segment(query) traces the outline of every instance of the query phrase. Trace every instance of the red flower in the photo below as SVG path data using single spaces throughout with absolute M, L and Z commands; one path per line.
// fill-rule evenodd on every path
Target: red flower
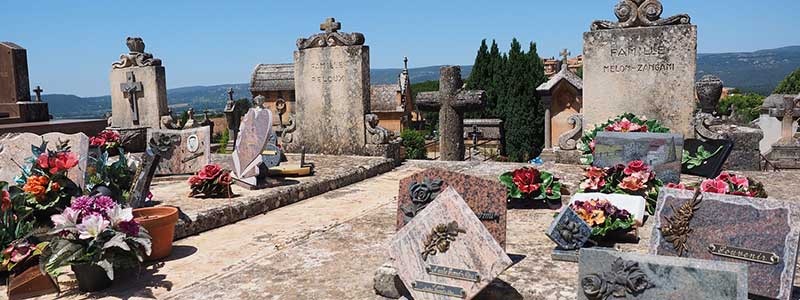
M 650 170 L 649 169 L 649 168 L 643 161 L 639 160 L 635 160 L 628 163 L 627 167 L 623 170 L 625 175 L 630 175 L 634 173 L 646 171 Z
M 50 183 L 50 190 L 53 191 L 59 191 L 61 188 L 59 183 L 54 181 Z
M 734 175 L 730 177 L 730 182 L 734 184 L 736 188 L 748 190 L 749 188 L 749 181 L 747 177 Z
M 220 166 L 216 164 L 210 164 L 205 166 L 199 171 L 198 176 L 201 179 L 206 180 L 210 180 L 215 178 L 219 175 L 222 170 Z
M 40 168 L 45 169 L 49 168 L 49 156 L 47 153 L 43 153 L 39 155 L 37 159 L 37 163 Z
M 729 181 L 731 177 L 731 174 L 724 172 L 719 174 L 716 178 L 716 180 L 723 181 Z
M 5 212 L 12 207 L 12 205 L 9 192 L 5 190 L 3 190 L 0 196 L 2 197 L 2 204 L 0 205 L 0 209 L 4 212 Z
M 105 145 L 106 141 L 104 138 L 97 136 L 99 137 L 90 137 L 90 145 L 93 146 L 101 146 Z
M 530 193 L 539 189 L 541 184 L 540 178 L 540 174 L 538 170 L 534 168 L 525 167 L 518 169 L 513 172 L 513 181 L 516 186 L 524 193 Z
M 190 185 L 191 186 L 196 186 L 202 184 L 203 180 L 199 177 L 195 175 L 194 175 L 189 178 L 188 182 Z
M 223 172 L 219 179 L 219 183 L 227 186 L 231 184 L 232 182 L 232 178 L 230 172 L 226 171 L 224 172 Z
M 625 118 L 612 124 L 607 126 L 604 131 L 623 132 L 647 132 L 647 127 L 632 122 L 626 118 Z

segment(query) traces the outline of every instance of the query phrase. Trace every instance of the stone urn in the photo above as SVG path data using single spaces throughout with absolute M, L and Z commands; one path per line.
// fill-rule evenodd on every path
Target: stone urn
M 699 100 L 701 112 L 711 114 L 715 113 L 722 95 L 723 85 L 723 81 L 718 77 L 714 75 L 705 75 L 695 84 L 697 96 Z

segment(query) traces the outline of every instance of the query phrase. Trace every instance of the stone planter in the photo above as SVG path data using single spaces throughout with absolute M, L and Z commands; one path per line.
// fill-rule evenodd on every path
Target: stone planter
M 96 265 L 90 264 L 78 264 L 70 266 L 73 272 L 74 272 L 78 283 L 79 290 L 83 292 L 93 292 L 105 289 L 111 286 L 112 282 L 108 277 L 104 269 Z
M 133 210 L 134 219 L 142 225 L 148 232 L 152 238 L 152 253 L 144 259 L 149 261 L 156 260 L 166 257 L 171 253 L 174 236 L 175 228 L 178 218 L 178 209 L 174 207 L 152 207 L 148 208 L 139 208 Z

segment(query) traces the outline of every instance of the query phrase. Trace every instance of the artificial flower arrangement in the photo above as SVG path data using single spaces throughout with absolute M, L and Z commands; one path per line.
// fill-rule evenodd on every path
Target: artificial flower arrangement
M 2 270 L 14 273 L 19 273 L 32 266 L 38 264 L 38 259 L 49 244 L 48 242 L 42 242 L 36 243 L 31 241 L 32 238 L 23 238 L 13 242 L 4 248 L 0 257 L 2 268 Z
M 118 132 L 111 130 L 103 130 L 96 136 L 90 137 L 90 146 L 98 147 L 104 150 L 108 150 L 115 149 L 121 146 L 120 134 Z
M 641 132 L 666 133 L 670 130 L 656 120 L 648 120 L 644 117 L 639 117 L 631 113 L 625 113 L 613 119 L 608 120 L 605 124 L 598 125 L 592 130 L 585 133 L 578 144 L 578 149 L 582 152 L 581 159 L 581 164 L 592 164 L 595 144 L 595 140 L 597 133 L 601 131 L 612 132 Z
M 47 142 L 43 141 L 40 146 L 31 146 L 33 156 L 27 160 L 27 165 L 22 168 L 22 174 L 15 178 L 17 185 L 22 187 L 24 201 L 16 208 L 22 212 L 27 213 L 32 212 L 38 224 L 45 224 L 49 215 L 68 206 L 72 198 L 81 195 L 81 190 L 67 175 L 69 170 L 78 165 L 78 156 L 72 152 L 66 143 L 59 144 L 54 151 L 47 149 Z
M 507 187 L 509 199 L 539 200 L 546 201 L 550 200 L 555 201 L 560 201 L 562 194 L 562 185 L 558 178 L 549 172 L 539 171 L 538 169 L 530 167 L 524 167 L 509 172 L 503 173 L 499 178 L 502 183 Z
M 570 208 L 583 220 L 592 228 L 592 232 L 591 237 L 596 239 L 601 238 L 612 232 L 626 232 L 631 230 L 635 222 L 635 218 L 627 210 L 618 208 L 605 199 L 591 199 L 593 200 L 582 201 L 578 200 L 570 204 Z
M 210 164 L 203 167 L 197 174 L 190 177 L 188 181 L 191 191 L 188 197 L 195 197 L 199 195 L 203 195 L 210 198 L 231 197 L 232 193 L 231 187 L 232 179 L 230 170 L 222 169 L 218 164 Z
M 20 196 L 24 193 L 17 187 L 9 187 L 9 183 L 0 181 L 0 248 L 3 252 L 0 258 L 2 265 L 0 272 L 5 271 L 16 273 L 23 270 L 34 257 L 40 254 L 45 244 L 38 243 L 31 235 L 34 230 L 35 226 L 34 222 L 27 219 L 31 212 L 28 210 L 20 210 L 22 202 L 26 200 Z
M 651 215 L 654 213 L 659 189 L 663 185 L 662 181 L 656 178 L 654 172 L 642 160 L 630 161 L 627 165 L 618 164 L 617 166 L 604 168 L 590 167 L 586 170 L 583 181 L 580 184 L 580 192 L 597 192 L 610 194 L 615 193 L 642 196 L 646 201 L 646 211 Z
M 678 184 L 670 183 L 665 187 L 680 189 L 695 190 L 699 188 L 701 192 L 717 193 L 758 198 L 767 198 L 768 196 L 762 183 L 751 178 L 730 173 L 724 172 L 715 178 L 703 180 L 700 184 Z
M 114 269 L 126 269 L 137 267 L 151 251 L 151 238 L 147 231 L 134 219 L 131 208 L 123 208 L 111 198 L 106 196 L 93 197 L 89 196 L 82 196 L 74 200 L 62 213 L 50 216 L 54 226 L 50 233 L 55 235 L 44 258 L 45 270 L 53 276 L 57 276 L 60 268 L 67 266 L 84 265 L 90 265 L 102 268 L 111 281 L 114 277 Z
M 107 188 L 111 197 L 121 203 L 127 203 L 135 172 L 134 168 L 129 165 L 129 161 L 126 157 L 124 151 L 120 149 L 118 161 L 111 163 L 109 161 L 109 152 L 103 151 L 96 157 L 90 157 L 86 175 L 86 186 L 87 190 L 92 192 L 102 188 Z

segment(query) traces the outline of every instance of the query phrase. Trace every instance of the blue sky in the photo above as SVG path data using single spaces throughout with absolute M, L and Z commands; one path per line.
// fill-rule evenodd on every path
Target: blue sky
M 276 1 L 170 1 L 0 0 L 0 40 L 16 42 L 27 49 L 31 86 L 41 85 L 46 93 L 63 93 L 84 96 L 106 95 L 109 91 L 108 74 L 111 63 L 127 50 L 124 41 L 127 36 L 142 36 L 147 44 L 147 51 L 162 59 L 167 69 L 168 88 L 247 82 L 254 66 L 259 63 L 291 62 L 296 39 L 318 32 L 319 23 L 331 15 L 342 23 L 342 31 L 363 32 L 371 49 L 371 67 L 376 68 L 394 68 L 402 66 L 402 56 L 409 56 L 411 67 L 447 64 L 471 64 L 481 38 L 495 39 L 506 49 L 514 36 L 524 42 L 536 41 L 542 57 L 556 56 L 560 49 L 569 48 L 574 55 L 582 51 L 582 34 L 594 19 L 614 19 L 613 10 L 616 0 L 575 0 L 571 1 L 509 0 L 480 1 L 418 0 L 391 1 L 371 0 L 308 1 L 304 0 Z M 663 0 L 666 15 L 688 12 L 699 29 L 699 52 L 734 52 L 800 45 L 799 20 L 800 0 L 685 0 L 681 1 Z

